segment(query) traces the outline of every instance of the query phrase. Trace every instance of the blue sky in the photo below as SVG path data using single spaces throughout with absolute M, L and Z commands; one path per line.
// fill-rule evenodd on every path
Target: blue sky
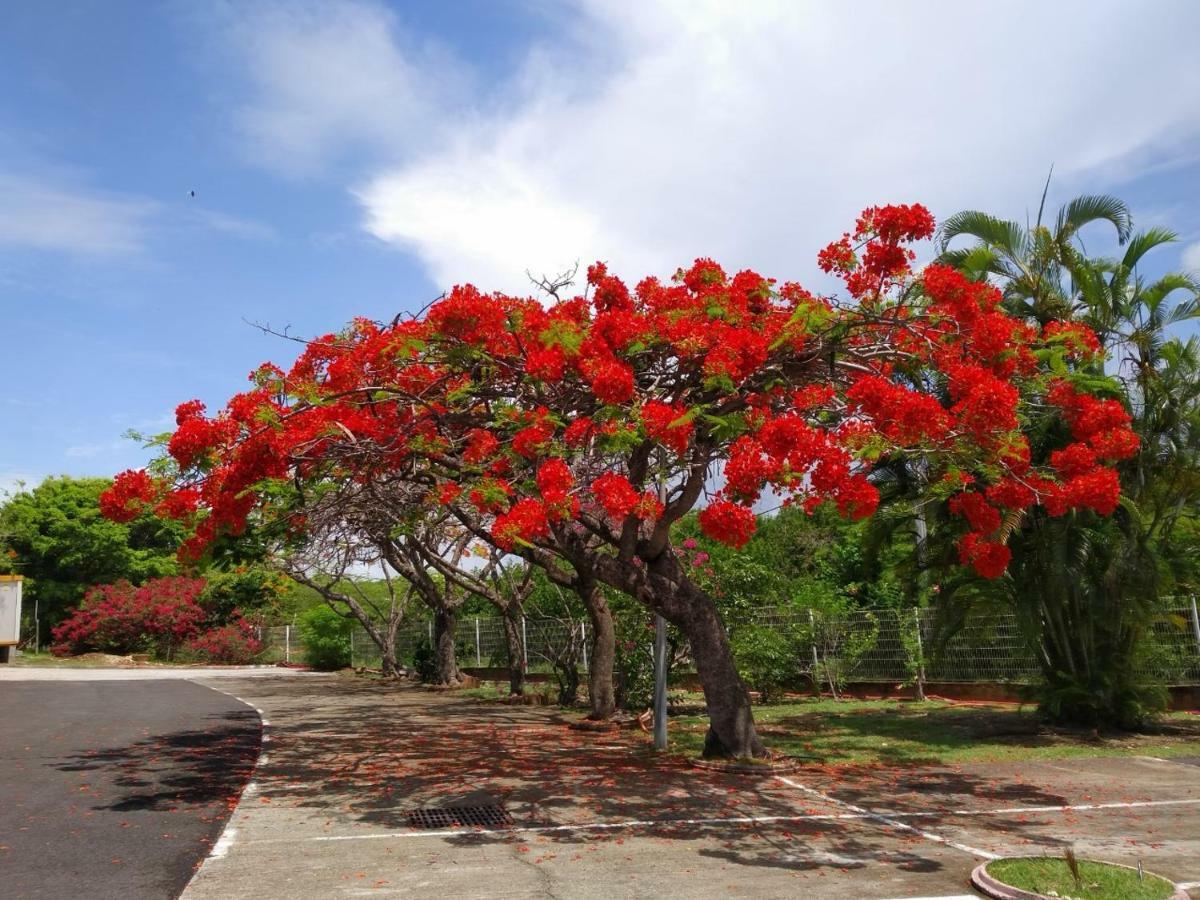
M 1024 219 L 1053 163 L 1052 202 L 1083 192 L 1113 192 L 1130 202 L 1138 225 L 1165 224 L 1180 232 L 1180 244 L 1159 254 L 1158 266 L 1200 269 L 1200 68 L 1194 50 L 1200 3 L 1011 3 L 976 16 L 973 4 L 636 2 L 355 2 L 61 2 L 6 5 L 0 53 L 0 489 L 53 474 L 107 474 L 146 462 L 146 453 L 122 433 L 165 429 L 175 404 L 195 396 L 218 406 L 263 359 L 289 360 L 296 348 L 245 323 L 262 322 L 302 334 L 334 330 L 355 314 L 382 318 L 422 305 L 456 281 L 522 291 L 528 270 L 546 274 L 601 257 L 632 278 L 670 271 L 700 254 L 817 286 L 814 253 L 871 203 L 923 201 L 940 217 L 970 206 Z

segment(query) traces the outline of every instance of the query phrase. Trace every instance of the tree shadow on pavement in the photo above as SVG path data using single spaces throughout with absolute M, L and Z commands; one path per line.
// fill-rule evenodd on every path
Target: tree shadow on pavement
M 261 727 L 257 714 L 253 710 L 244 709 L 209 715 L 205 719 L 214 723 L 210 726 L 153 735 L 123 747 L 88 751 L 70 756 L 54 766 L 63 772 L 100 774 L 115 794 L 92 807 L 98 810 L 128 811 L 168 809 L 184 805 L 193 806 L 235 799 L 254 769 L 259 750 Z
M 847 808 L 821 800 L 772 777 L 736 775 L 694 768 L 683 758 L 653 754 L 638 732 L 579 732 L 566 728 L 568 719 L 556 711 L 481 702 L 406 686 L 363 682 L 311 684 L 264 683 L 256 696 L 272 711 L 272 751 L 258 778 L 262 794 L 275 806 L 319 809 L 350 824 L 372 825 L 388 831 L 409 831 L 408 812 L 421 807 L 448 807 L 491 802 L 504 804 L 519 828 L 560 830 L 500 830 L 444 835 L 440 839 L 464 848 L 496 842 L 583 846 L 645 833 L 660 841 L 694 843 L 698 852 L 740 864 L 802 870 L 856 866 L 875 860 L 913 871 L 934 871 L 943 865 L 927 844 L 866 819 L 846 816 Z M 788 776 L 842 801 L 877 809 L 875 799 L 909 793 L 915 811 L 953 810 L 971 798 L 1028 806 L 1063 803 L 1063 798 L 1030 784 L 996 783 L 971 773 L 942 771 L 913 772 L 914 784 L 904 785 L 894 769 L 832 771 L 813 768 Z M 938 816 L 921 819 L 921 827 L 936 830 Z M 1020 821 L 992 820 L 1001 827 L 1020 829 Z

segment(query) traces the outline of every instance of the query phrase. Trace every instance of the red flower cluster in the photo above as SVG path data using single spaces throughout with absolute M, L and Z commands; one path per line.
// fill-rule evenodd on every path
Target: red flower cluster
M 986 578 L 997 578 L 1004 574 L 1011 559 L 1011 551 L 1004 544 L 985 540 L 977 533 L 969 531 L 959 542 L 959 558 L 962 565 L 969 565 L 980 575 Z
M 756 516 L 750 508 L 721 499 L 716 499 L 698 513 L 698 522 L 705 535 L 717 541 L 739 549 L 749 542 L 756 529 Z
M 99 500 L 100 512 L 108 519 L 118 522 L 128 522 L 142 514 L 146 505 L 156 500 L 157 490 L 154 482 L 144 470 L 126 470 L 116 476 L 112 485 L 101 494 Z
M 1001 514 L 997 509 L 988 503 L 984 495 L 973 492 L 965 492 L 956 495 L 949 500 L 949 507 L 951 512 L 965 517 L 973 530 L 985 535 L 996 531 L 1001 526 Z
M 1049 511 L 1114 508 L 1118 492 L 1111 464 L 1137 451 L 1121 404 L 1077 392 L 1066 383 L 1050 385 L 1042 347 L 1064 346 L 1068 367 L 1096 352 L 1095 336 L 1078 324 L 1052 324 L 1039 331 L 1006 315 L 995 287 L 935 264 L 914 276 L 910 243 L 932 235 L 933 218 L 918 204 L 866 209 L 850 233 L 821 252 L 820 266 L 841 276 L 854 303 L 835 303 L 747 270 L 730 275 L 711 259 L 699 259 L 667 281 L 647 277 L 631 289 L 599 262 L 589 268 L 585 294 L 546 303 L 456 287 L 418 320 L 382 325 L 363 320 L 311 342 L 288 372 L 267 365 L 254 372 L 254 386 L 209 419 L 197 400 L 181 405 L 169 447 L 180 473 L 158 510 L 194 523 L 189 552 L 199 552 L 221 534 L 238 534 L 251 516 L 270 517 L 283 492 L 264 489 L 272 481 L 411 479 L 430 509 L 457 503 L 504 547 L 574 533 L 551 525 L 577 519 L 580 532 L 614 544 L 614 522 L 659 520 L 665 513 L 658 498 L 632 484 L 705 484 L 723 464 L 724 488 L 700 515 L 706 535 L 741 547 L 755 530 L 753 506 L 768 490 L 810 509 L 828 501 L 845 516 L 870 516 L 880 500 L 870 471 L 902 454 L 925 455 L 935 480 L 941 466 L 971 490 L 951 502 L 972 528 L 959 550 L 965 563 L 992 574 L 1003 568 L 1005 551 L 993 539 L 1004 511 L 1043 502 Z M 1040 415 L 1042 398 L 1061 409 L 1075 441 L 1053 454 L 1050 467 L 1034 467 L 1022 424 Z M 106 514 L 128 518 L 159 498 L 146 473 L 124 473 L 104 500 Z M 304 522 L 282 509 L 276 521 Z
M 522 429 L 514 434 L 512 447 L 515 452 L 522 457 L 532 460 L 538 458 L 547 445 L 553 434 L 553 428 L 545 423 L 539 423 Z
M 639 495 L 625 476 L 615 473 L 606 473 L 592 481 L 591 492 L 610 518 L 619 521 L 623 520 L 634 512 L 640 499 Z
M 640 411 L 643 427 L 648 436 L 681 455 L 687 450 L 694 428 L 686 407 L 680 404 L 669 404 L 659 401 L 651 400 L 642 404 Z
M 564 376 L 566 365 L 566 358 L 562 351 L 556 347 L 531 349 L 527 354 L 525 361 L 525 372 L 535 379 L 552 383 L 561 381 Z
M 915 254 L 903 245 L 907 242 L 929 238 L 933 233 L 935 224 L 932 216 L 925 207 L 916 204 L 873 207 L 864 211 L 858 220 L 853 237 L 848 233 L 822 250 L 818 256 L 818 264 L 823 271 L 839 273 L 843 278 L 852 297 L 861 298 L 878 293 L 891 284 L 909 274 Z M 864 250 L 860 257 L 855 251 L 855 243 Z
M 549 522 L 545 507 L 535 499 L 524 498 L 516 502 L 509 511 L 496 517 L 492 533 L 498 547 L 510 552 L 518 541 L 528 542 L 549 536 Z
M 499 448 L 499 441 L 491 431 L 481 428 L 476 428 L 469 432 L 467 445 L 463 453 L 463 460 L 470 464 L 477 465 L 486 461 L 494 456 Z
M 868 417 L 876 430 L 890 441 L 900 445 L 916 446 L 926 443 L 938 443 L 945 439 L 954 420 L 936 397 L 920 393 L 877 375 L 865 375 L 857 380 L 846 393 L 846 398 L 860 414 Z
M 602 402 L 608 404 L 623 404 L 629 402 L 634 394 L 634 379 L 632 370 L 625 364 L 611 358 L 598 361 L 591 366 L 590 384 L 595 396 Z
M 547 503 L 559 503 L 566 499 L 568 493 L 574 485 L 574 478 L 567 464 L 560 458 L 555 457 L 548 460 L 540 466 L 537 472 L 536 481 L 539 491 Z
M 1055 321 L 1047 324 L 1042 330 L 1043 338 L 1049 341 L 1061 341 L 1070 355 L 1077 359 L 1090 361 L 1098 356 L 1102 351 L 1100 341 L 1092 330 L 1082 323 Z

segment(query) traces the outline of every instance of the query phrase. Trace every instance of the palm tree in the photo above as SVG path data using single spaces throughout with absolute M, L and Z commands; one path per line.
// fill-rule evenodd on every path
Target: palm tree
M 1132 218 L 1125 204 L 1109 195 L 1074 198 L 1059 211 L 1052 227 L 1042 224 L 1045 194 L 1035 224 L 1029 228 L 976 211 L 963 211 L 944 221 L 939 234 L 940 261 L 1000 287 L 1008 313 L 1042 324 L 1067 319 L 1084 322 L 1096 332 L 1109 357 L 1085 373 L 1099 385 L 1105 382 L 1129 406 L 1142 449 L 1122 467 L 1122 505 L 1109 520 L 1078 512 L 1055 520 L 1036 510 L 1010 516 L 1006 523 L 1014 556 L 1007 580 L 990 587 L 966 582 L 945 593 L 950 607 L 962 607 L 988 593 L 1016 610 L 1041 660 L 1044 679 L 1041 708 L 1055 720 L 1136 725 L 1146 711 L 1162 704 L 1166 694 L 1136 677 L 1137 654 L 1144 634 L 1158 612 L 1162 587 L 1194 584 L 1191 543 L 1200 486 L 1200 342 L 1170 335 L 1172 327 L 1200 317 L 1200 285 L 1192 276 L 1173 272 L 1149 282 L 1138 269 L 1148 252 L 1178 240 L 1173 232 L 1156 227 L 1133 235 Z M 1089 257 L 1079 233 L 1089 224 L 1110 223 L 1122 250 L 1120 258 Z M 1061 440 L 1062 424 L 1049 421 L 1033 437 L 1034 453 L 1044 455 Z M 974 245 L 953 248 L 949 245 L 963 237 L 975 238 Z

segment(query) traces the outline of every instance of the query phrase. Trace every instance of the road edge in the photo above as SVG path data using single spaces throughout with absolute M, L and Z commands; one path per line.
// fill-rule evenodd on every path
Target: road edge
M 248 794 L 252 794 L 257 790 L 256 775 L 266 759 L 265 746 L 270 740 L 268 733 L 270 723 L 263 710 L 250 701 L 231 692 L 197 680 L 185 679 L 195 684 L 231 698 L 252 710 L 258 717 L 260 724 L 258 749 L 253 765 L 245 781 L 237 795 L 236 801 L 229 809 L 228 815 L 216 840 L 194 870 L 177 897 L 183 898 L 197 878 L 212 861 L 223 858 L 236 839 L 237 829 L 234 824 L 234 819 Z

